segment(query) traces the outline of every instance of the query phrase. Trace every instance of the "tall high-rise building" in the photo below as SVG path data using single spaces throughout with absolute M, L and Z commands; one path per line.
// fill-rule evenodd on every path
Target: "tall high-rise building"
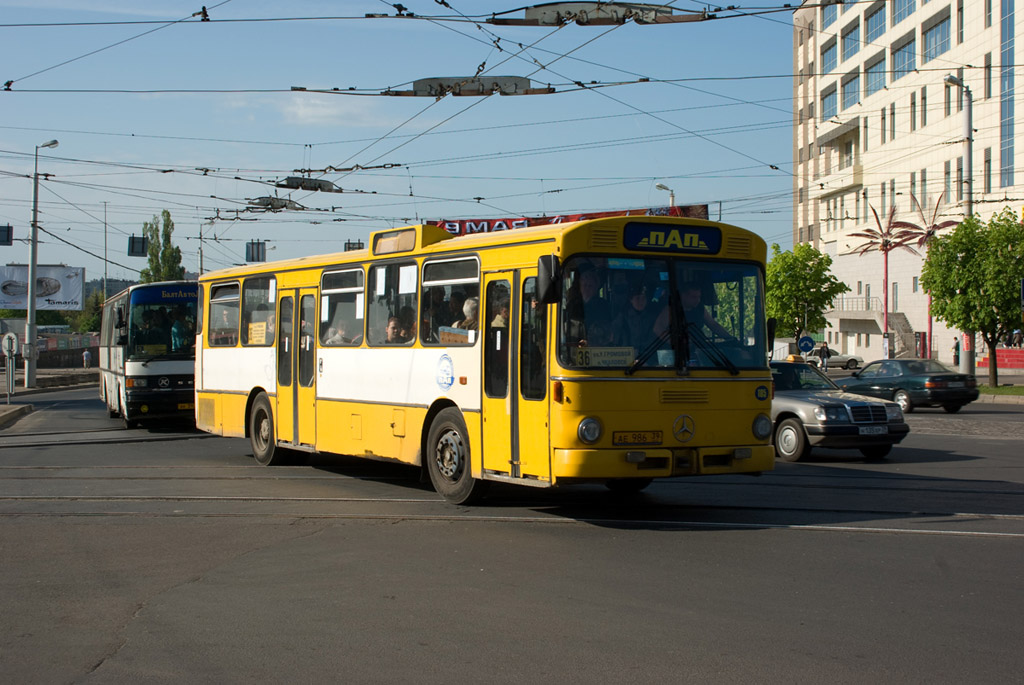
M 918 284 L 923 257 L 899 249 L 889 253 L 888 292 L 883 284 L 883 256 L 878 252 L 857 253 L 867 240 L 850 235 L 875 226 L 875 211 L 884 226 L 890 209 L 895 206 L 898 220 L 922 223 L 912 199 L 916 197 L 929 221 L 938 205 L 938 221 L 963 219 L 969 206 L 984 222 L 1008 206 L 1020 216 L 1024 201 L 1024 170 L 1015 168 L 1017 133 L 1024 133 L 1024 108 L 1014 101 L 1024 83 L 1016 83 L 1015 41 L 1024 41 L 1024 18 L 1015 16 L 1015 0 L 878 0 L 874 2 L 808 3 L 794 11 L 793 152 L 793 242 L 809 242 L 833 258 L 833 273 L 852 289 L 836 301 L 825 337 L 833 348 L 873 359 L 883 356 L 883 309 L 888 295 L 889 344 L 894 354 L 928 352 L 920 347 L 929 327 L 928 296 Z M 935 320 L 930 350 L 942 361 L 951 362 L 953 341 L 960 333 Z M 965 120 L 973 114 L 973 136 L 969 144 L 965 137 Z M 968 165 L 968 144 L 973 152 L 973 163 Z

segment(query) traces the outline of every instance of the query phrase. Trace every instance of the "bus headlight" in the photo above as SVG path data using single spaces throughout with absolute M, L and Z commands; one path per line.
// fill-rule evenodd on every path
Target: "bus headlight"
M 144 378 L 132 378 L 130 377 L 126 379 L 125 386 L 128 388 L 132 388 L 147 387 L 148 383 L 148 379 Z
M 581 420 L 578 426 L 578 436 L 581 441 L 588 444 L 596 443 L 601 437 L 603 431 L 601 423 L 598 419 L 592 417 L 588 417 Z
M 771 435 L 772 429 L 772 423 L 770 418 L 764 414 L 759 414 L 755 419 L 752 426 L 753 435 L 758 439 L 766 439 Z

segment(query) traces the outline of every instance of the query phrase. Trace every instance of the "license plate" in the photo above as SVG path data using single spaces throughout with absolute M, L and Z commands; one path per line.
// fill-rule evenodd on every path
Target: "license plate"
M 947 387 L 954 388 L 963 388 L 965 384 L 963 383 L 965 382 L 949 382 Z
M 859 428 L 859 435 L 882 435 L 887 434 L 888 431 L 887 426 L 863 426 Z
M 177 408 L 180 410 L 194 409 L 194 403 L 178 403 Z
M 614 445 L 657 445 L 662 443 L 662 431 L 620 431 L 618 432 L 613 432 L 612 439 Z

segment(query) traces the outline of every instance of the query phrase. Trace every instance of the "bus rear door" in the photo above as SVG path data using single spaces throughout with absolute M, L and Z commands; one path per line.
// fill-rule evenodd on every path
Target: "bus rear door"
M 280 290 L 278 306 L 276 422 L 278 444 L 315 446 L 316 419 L 315 355 L 316 293 L 314 289 Z

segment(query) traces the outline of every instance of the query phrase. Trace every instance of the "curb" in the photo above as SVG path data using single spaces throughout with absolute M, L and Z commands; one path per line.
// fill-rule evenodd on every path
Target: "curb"
M 1007 404 L 1024 404 L 1024 396 L 1010 395 L 991 395 L 981 394 L 975 402 Z
M 12 407 L 5 411 L 6 405 L 0 409 L 0 428 L 4 428 L 16 422 L 22 417 L 31 413 L 35 410 L 32 404 L 22 405 L 16 407 Z

